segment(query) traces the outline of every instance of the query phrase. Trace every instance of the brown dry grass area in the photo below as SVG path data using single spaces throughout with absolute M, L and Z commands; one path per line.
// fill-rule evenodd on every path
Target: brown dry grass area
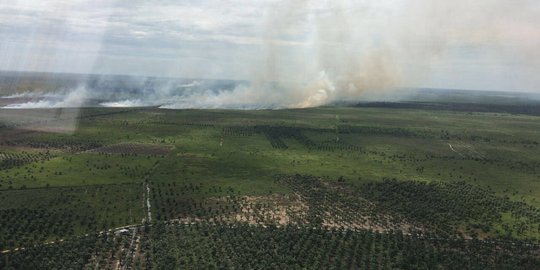
M 71 134 L 76 131 L 77 127 L 77 123 L 75 121 L 71 120 L 61 120 L 63 121 L 58 121 L 45 124 L 35 124 L 29 125 L 24 127 L 24 129 L 48 133 L 56 133 Z
M 38 133 L 37 132 L 32 130 L 20 129 L 5 129 L 5 128 L 0 130 L 0 144 L 3 144 L 3 142 L 12 140 L 15 138 L 19 138 L 30 135 L 34 135 Z M 6 147 L 4 146 L 3 146 L 1 147 Z
M 5 123 L 22 130 L 31 130 L 41 132 L 66 133 L 72 133 L 78 128 L 78 122 L 77 118 L 79 115 L 79 109 L 75 108 L 51 108 L 49 109 L 0 109 L 0 123 Z

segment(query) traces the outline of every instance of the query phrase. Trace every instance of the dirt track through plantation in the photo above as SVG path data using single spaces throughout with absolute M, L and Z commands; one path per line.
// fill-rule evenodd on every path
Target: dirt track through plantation
M 464 156 L 460 153 L 461 152 L 456 151 L 450 143 L 448 143 L 448 145 L 452 151 L 458 154 L 462 157 Z

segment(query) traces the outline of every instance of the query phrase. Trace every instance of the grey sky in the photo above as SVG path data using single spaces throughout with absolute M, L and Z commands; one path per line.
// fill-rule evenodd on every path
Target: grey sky
M 353 69 L 373 69 L 380 66 L 379 62 L 372 67 L 365 59 L 384 59 L 384 70 L 399 73 L 400 86 L 417 86 L 478 89 L 540 91 L 540 2 L 533 0 L 424 1 L 418 0 L 399 1 L 395 0 L 352 1 L 204 0 L 191 1 L 85 0 L 20 0 L 0 2 L 0 69 L 60 72 L 147 75 L 174 77 L 240 79 L 290 80 L 300 78 L 308 80 L 320 71 L 342 78 Z M 373 77 L 374 72 L 364 72 L 360 78 Z M 351 65 L 349 56 L 356 62 Z

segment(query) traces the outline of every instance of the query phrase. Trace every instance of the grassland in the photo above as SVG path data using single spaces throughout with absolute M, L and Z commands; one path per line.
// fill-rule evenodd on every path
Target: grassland
M 37 124 L 28 119 L 19 124 L 11 122 L 0 130 L 0 203 L 2 250 L 25 247 L 57 239 L 64 239 L 133 224 L 172 222 L 184 224 L 200 223 L 222 226 L 234 224 L 269 226 L 313 227 L 386 234 L 400 231 L 407 235 L 433 235 L 437 237 L 535 243 L 540 237 L 540 116 L 520 114 L 434 110 L 407 108 L 351 107 L 322 107 L 313 109 L 245 111 L 227 110 L 165 110 L 154 108 L 117 109 L 95 108 L 81 109 L 74 120 L 62 123 L 68 125 L 76 121 L 76 127 L 59 128 L 69 133 L 51 133 L 35 127 L 49 125 L 41 119 Z M 163 241 L 162 235 L 140 233 L 138 240 Z M 158 267 L 164 257 L 150 252 L 156 258 L 139 264 Z M 173 255 L 177 263 L 195 263 L 196 259 Z M 190 242 L 205 238 L 196 229 Z M 403 265 L 404 261 L 388 261 L 387 264 Z M 311 266 L 309 262 L 296 261 L 301 266 Z M 228 262 L 213 261 L 217 266 Z M 379 260 L 387 257 L 381 253 Z

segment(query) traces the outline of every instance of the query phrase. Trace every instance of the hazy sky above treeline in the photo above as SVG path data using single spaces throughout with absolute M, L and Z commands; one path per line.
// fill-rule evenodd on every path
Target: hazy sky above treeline
M 427 87 L 498 90 L 540 91 L 540 2 L 536 0 L 374 0 L 300 1 L 254 0 L 192 0 L 188 1 L 156 0 L 145 1 L 135 0 L 17 0 L 0 2 L 0 70 L 143 75 L 171 77 L 255 80 L 270 81 L 317 80 L 322 74 L 332 80 L 355 84 L 355 88 L 414 87 Z

